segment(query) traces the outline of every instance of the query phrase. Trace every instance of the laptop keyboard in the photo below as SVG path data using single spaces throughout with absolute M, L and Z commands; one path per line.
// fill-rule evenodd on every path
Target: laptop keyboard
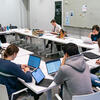
M 45 87 L 49 87 L 50 85 L 53 81 L 54 80 L 47 79 L 43 79 L 43 81 L 42 81 L 37 85 Z

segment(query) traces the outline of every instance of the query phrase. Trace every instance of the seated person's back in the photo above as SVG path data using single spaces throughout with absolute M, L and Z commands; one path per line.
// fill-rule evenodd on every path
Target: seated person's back
M 18 65 L 10 61 L 13 60 L 16 58 L 16 57 L 19 50 L 19 48 L 14 45 L 9 45 L 5 51 L 4 54 L 4 58 L 0 59 L 0 84 L 2 84 L 6 86 L 7 88 L 8 94 L 10 97 L 12 93 L 17 91 L 21 89 L 20 83 L 18 79 L 19 78 L 20 78 L 26 81 L 27 82 L 32 82 L 32 77 L 30 72 L 28 68 L 26 70 L 26 65 Z M 24 71 L 22 70 L 23 68 L 24 70 Z
M 86 64 L 82 55 L 80 54 L 79 53 L 77 45 L 73 44 L 74 43 L 70 43 L 66 45 L 65 45 L 63 49 L 65 55 L 62 62 L 62 66 L 61 66 L 59 71 L 54 80 L 57 84 L 61 84 L 64 83 L 63 94 L 63 100 L 72 100 L 72 96 L 75 95 L 79 95 L 92 93 L 93 92 L 92 89 L 91 81 L 90 76 L 89 68 Z

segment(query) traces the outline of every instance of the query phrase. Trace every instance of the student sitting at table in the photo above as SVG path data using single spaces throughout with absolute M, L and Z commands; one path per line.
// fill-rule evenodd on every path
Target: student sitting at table
M 92 43 L 97 43 L 97 41 L 100 37 L 100 29 L 98 25 L 94 25 L 93 27 L 92 25 L 92 31 L 93 32 L 89 33 L 88 37 L 92 39 L 91 40 L 94 42 Z M 86 48 L 82 48 L 82 51 L 86 51 L 87 49 Z
M 0 58 L 0 84 L 2 84 L 6 86 L 9 97 L 10 98 L 12 93 L 13 93 L 24 88 L 25 88 L 25 86 L 21 84 L 19 80 L 17 79 L 20 78 L 22 79 L 26 82 L 32 82 L 32 78 L 30 70 L 27 65 L 19 65 L 12 62 L 11 61 L 12 59 L 13 61 L 16 57 L 19 50 L 19 48 L 12 44 L 8 46 L 4 52 L 3 58 Z M 37 94 L 33 93 L 32 95 L 34 95 L 35 100 L 38 100 L 39 96 Z M 30 91 L 32 94 L 31 90 Z
M 59 35 L 60 29 L 61 31 L 61 26 L 56 23 L 56 20 L 52 19 L 51 22 L 51 23 L 53 27 L 51 34 Z M 49 40 L 46 46 L 47 49 L 49 46 L 50 43 L 51 45 L 51 52 L 52 50 L 52 41 Z M 57 50 L 61 47 L 57 46 Z
M 97 43 L 97 41 L 100 37 L 100 29 L 98 25 L 94 25 L 92 28 L 92 32 L 88 34 L 90 35 L 88 37 L 92 39 L 93 43 Z
M 72 43 L 67 43 L 69 44 L 65 44 L 63 49 L 64 53 L 64 55 L 61 66 L 57 74 L 54 79 L 54 82 L 59 85 L 59 84 L 63 84 L 63 100 L 72 100 L 72 96 L 74 95 L 78 95 L 89 94 L 93 92 L 92 89 L 91 81 L 90 76 L 89 68 L 85 61 L 84 62 L 84 57 L 80 54 L 79 53 L 78 47 L 77 45 Z
M 100 76 L 100 66 L 96 68 L 91 70 L 91 74 L 92 72 L 91 77 L 92 85 L 96 87 L 98 87 L 96 86 L 100 87 L 100 78 L 97 76 Z M 100 50 L 100 37 L 98 40 L 98 45 Z M 99 66 L 100 64 L 100 60 L 99 58 L 96 62 Z M 95 76 L 95 74 L 96 74 L 96 75 Z

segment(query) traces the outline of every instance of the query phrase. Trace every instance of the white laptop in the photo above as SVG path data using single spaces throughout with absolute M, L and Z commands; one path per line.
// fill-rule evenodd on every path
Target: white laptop
M 92 42 L 91 38 L 87 37 L 81 37 L 84 43 L 91 44 L 93 44 L 93 40 Z

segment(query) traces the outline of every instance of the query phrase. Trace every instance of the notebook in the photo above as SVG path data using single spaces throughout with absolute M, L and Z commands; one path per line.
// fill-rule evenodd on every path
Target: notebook
M 100 57 L 100 55 L 97 55 L 93 53 L 89 52 L 87 52 L 83 53 L 84 56 L 90 59 L 96 59 Z
M 31 68 L 38 68 L 40 65 L 41 58 L 37 56 L 31 55 L 30 54 L 28 62 L 28 66 Z
M 49 87 L 49 86 L 53 81 L 54 80 L 46 79 L 45 80 L 45 75 L 43 73 L 40 68 L 35 69 L 32 73 L 32 77 L 33 76 L 35 80 L 35 84 L 41 86 L 45 87 Z
M 59 69 L 61 65 L 61 63 L 60 59 L 56 59 L 58 60 L 54 60 L 46 62 L 46 66 L 48 74 L 52 74 L 50 75 L 54 74 L 55 76 L 55 71 L 56 73 Z

